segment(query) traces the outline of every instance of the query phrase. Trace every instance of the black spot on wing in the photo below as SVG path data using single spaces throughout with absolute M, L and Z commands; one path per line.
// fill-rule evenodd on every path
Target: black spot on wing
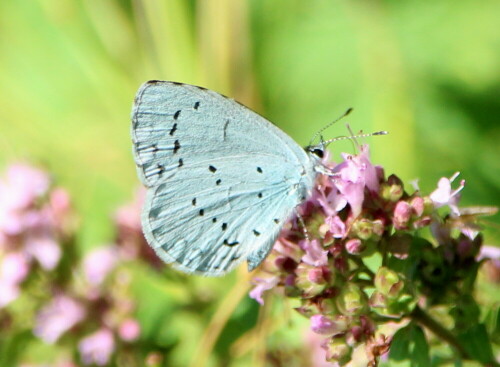
M 173 153 L 176 154 L 178 150 L 179 150 L 181 146 L 180 145 L 179 140 L 175 140 L 174 145 Z
M 183 160 L 181 157 L 178 162 L 178 167 L 182 167 L 183 165 Z
M 216 167 L 215 167 L 211 165 L 210 164 L 209 169 L 212 173 L 215 173 L 217 171 Z
M 171 129 L 169 133 L 170 136 L 174 136 L 173 135 L 177 129 L 177 123 L 174 123 L 172 128 Z
M 199 215 L 202 216 L 204 216 L 204 209 L 200 209 L 199 211 Z
M 261 167 L 257 167 L 257 172 L 259 173 L 263 173 L 263 171 Z
M 261 233 L 254 229 L 253 232 L 255 236 L 260 236 Z
M 196 204 L 196 198 L 193 198 L 192 201 L 192 205 L 195 206 Z
M 221 184 L 221 179 L 217 179 L 216 182 L 216 184 L 217 186 Z
M 237 241 L 229 242 L 226 238 L 223 242 L 224 245 L 231 247 L 239 244 L 239 242 Z
M 173 115 L 174 120 L 177 120 L 181 112 L 181 110 L 179 110 L 175 112 L 174 117 Z
M 200 102 L 196 102 L 193 107 L 196 111 L 199 107 L 200 105 Z

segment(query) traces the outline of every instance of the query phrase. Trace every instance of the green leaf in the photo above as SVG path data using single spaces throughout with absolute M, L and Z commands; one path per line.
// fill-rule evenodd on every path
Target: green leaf
M 482 363 L 489 363 L 495 360 L 492 351 L 491 343 L 484 324 L 477 324 L 467 330 L 459 335 L 458 338 L 460 342 L 466 351 L 469 355 L 469 357 Z
M 391 360 L 400 361 L 409 358 L 410 354 L 409 353 L 409 341 L 410 337 L 411 329 L 410 325 L 407 326 L 400 329 L 394 334 L 390 348 L 389 357 Z
M 431 365 L 429 354 L 429 348 L 423 330 L 418 326 L 412 323 L 396 332 L 393 338 L 391 345 L 389 356 L 390 360 L 399 361 L 409 359 L 412 367 L 427 367 Z
M 422 328 L 418 326 L 413 326 L 411 334 L 411 339 L 413 348 L 411 348 L 411 366 L 420 367 L 426 367 L 431 365 L 429 354 L 429 347 Z

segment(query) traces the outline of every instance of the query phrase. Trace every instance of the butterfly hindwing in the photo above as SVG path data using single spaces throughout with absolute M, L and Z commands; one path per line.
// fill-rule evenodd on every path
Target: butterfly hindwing
M 148 242 L 163 260 L 186 272 L 194 272 L 207 275 L 222 275 L 247 258 L 250 268 L 257 266 L 270 250 L 282 225 L 302 198 L 298 190 L 303 165 L 309 163 L 303 150 L 285 134 L 258 115 L 234 101 L 214 92 L 193 86 L 168 82 L 148 82 L 140 89 L 137 95 L 132 117 L 133 123 L 132 131 L 135 159 L 141 179 L 149 189 L 142 216 L 143 229 Z

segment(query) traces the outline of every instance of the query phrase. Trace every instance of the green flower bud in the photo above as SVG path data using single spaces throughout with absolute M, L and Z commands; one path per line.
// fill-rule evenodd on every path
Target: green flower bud
M 327 280 L 325 279 L 322 267 L 316 267 L 309 265 L 305 263 L 301 263 L 294 272 L 297 276 L 295 283 L 296 287 L 302 290 L 303 294 L 301 295 L 306 298 L 310 298 L 315 296 L 323 292 L 327 285 Z
M 381 184 L 380 189 L 380 194 L 383 199 L 393 202 L 397 202 L 404 194 L 404 187 L 402 182 L 396 175 L 391 175 L 386 182 Z
M 352 283 L 348 283 L 342 290 L 338 297 L 336 299 L 336 303 L 339 310 L 342 314 L 350 316 L 359 315 L 367 311 L 368 305 L 368 300 L 366 295 L 359 287 Z
M 332 362 L 336 362 L 341 366 L 346 364 L 351 361 L 352 349 L 346 342 L 344 338 L 332 338 L 326 345 L 326 357 L 327 361 Z
M 397 298 L 400 294 L 404 286 L 404 282 L 400 279 L 397 273 L 393 271 L 386 267 L 381 267 L 377 272 L 376 276 L 374 281 L 376 289 L 382 294 L 387 297 L 391 299 Z
M 363 218 L 360 219 L 354 222 L 351 229 L 351 233 L 355 235 L 357 237 L 363 240 L 367 240 L 371 238 L 373 234 L 373 224 L 370 220 Z

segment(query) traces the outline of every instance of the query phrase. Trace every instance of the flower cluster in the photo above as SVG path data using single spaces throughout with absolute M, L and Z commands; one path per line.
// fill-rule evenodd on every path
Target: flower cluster
M 416 186 L 411 193 L 406 191 L 401 180 L 395 174 L 385 178 L 383 169 L 370 163 L 368 146 L 362 146 L 358 155 L 343 155 L 343 162 L 335 166 L 325 159 L 324 164 L 333 173 L 320 176 L 311 198 L 302 205 L 299 211 L 307 228 L 302 228 L 300 220 L 291 221 L 283 230 L 272 251 L 253 280 L 255 285 L 249 295 L 262 304 L 264 291 L 275 288 L 300 301 L 297 311 L 310 319 L 312 332 L 324 336 L 323 346 L 327 360 L 343 365 L 350 361 L 354 349 L 364 344 L 369 365 L 376 365 L 380 355 L 388 352 L 391 338 L 377 333 L 377 326 L 411 316 L 417 307 L 428 308 L 440 305 L 456 305 L 450 313 L 455 319 L 455 328 L 470 320 L 464 320 L 464 312 L 457 312 L 458 305 L 465 304 L 464 299 L 470 299 L 471 287 L 465 280 L 475 276 L 478 255 L 482 242 L 476 220 L 480 210 L 460 210 L 457 205 L 464 181 L 453 187 L 456 176 L 441 179 L 436 190 L 429 195 L 423 195 Z M 434 241 L 426 240 L 425 233 L 433 234 Z
M 60 242 L 66 239 L 71 230 L 71 219 L 69 196 L 65 190 L 57 188 L 49 191 L 50 180 L 45 173 L 35 168 L 22 164 L 16 164 L 10 166 L 0 181 L 0 308 L 4 307 L 19 297 L 21 285 L 26 282 L 31 270 L 39 268 L 48 272 L 52 271 L 58 266 L 61 256 Z
M 130 270 L 125 266 L 126 262 L 140 258 L 155 263 L 144 242 L 140 227 L 139 203 L 142 193 L 137 196 L 137 202 L 119 209 L 114 217 L 118 235 L 114 244 L 96 248 L 80 259 L 76 251 L 75 241 L 77 224 L 68 193 L 62 189 L 52 187 L 50 178 L 44 171 L 23 164 L 9 166 L 0 181 L 0 323 L 8 328 L 11 333 L 22 332 L 27 328 L 31 328 L 34 336 L 46 344 L 73 345 L 78 352 L 83 365 L 109 365 L 114 355 L 135 355 L 134 348 L 140 337 L 141 329 L 134 315 L 136 305 L 132 294 Z M 57 365 L 76 366 L 75 362 L 65 356 Z

